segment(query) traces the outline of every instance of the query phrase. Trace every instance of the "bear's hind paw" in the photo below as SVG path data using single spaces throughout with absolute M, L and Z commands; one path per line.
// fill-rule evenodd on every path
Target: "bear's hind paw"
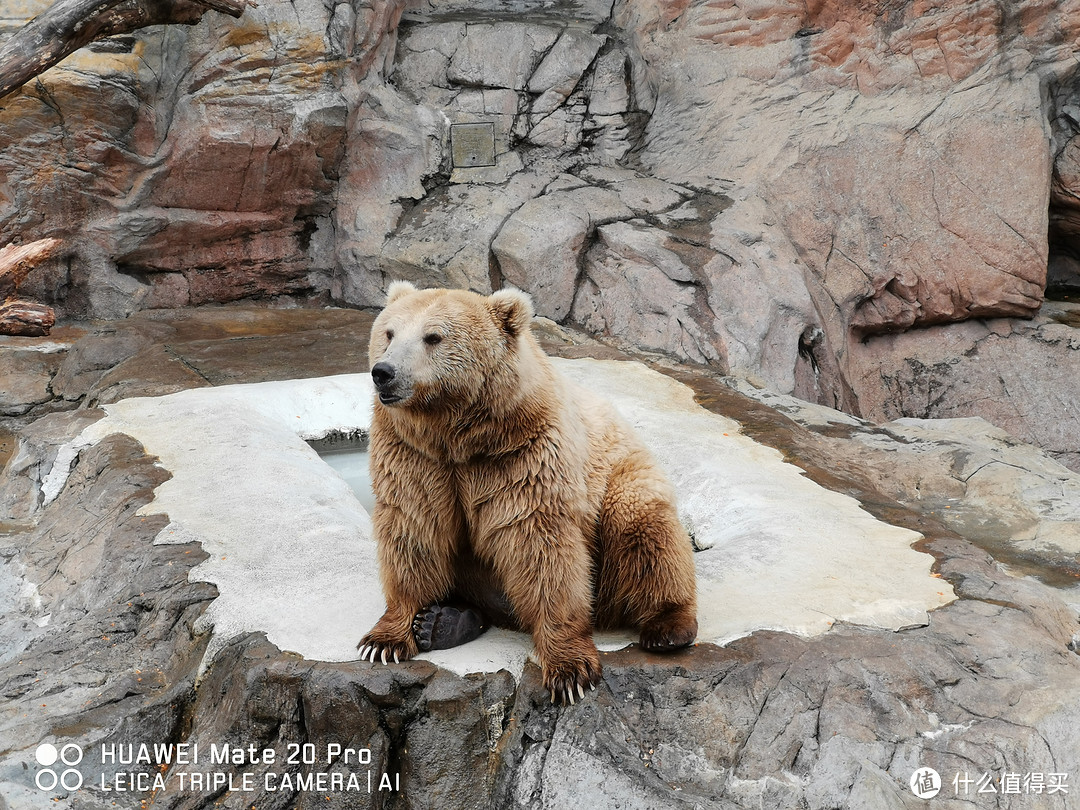
M 640 634 L 640 645 L 644 650 L 656 653 L 671 652 L 688 646 L 695 641 L 699 624 L 693 611 L 683 608 L 676 608 L 664 612 L 642 626 Z
M 423 652 L 448 649 L 467 643 L 479 637 L 486 629 L 484 618 L 480 612 L 470 607 L 434 604 L 421 610 L 414 619 L 412 629 L 417 646 Z

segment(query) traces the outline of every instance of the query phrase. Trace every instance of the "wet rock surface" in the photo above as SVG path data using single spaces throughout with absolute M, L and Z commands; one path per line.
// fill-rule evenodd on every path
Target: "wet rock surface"
M 6 751 L 29 750 L 31 757 L 46 727 L 59 738 L 84 739 L 87 732 L 102 740 L 126 740 L 148 734 L 163 741 L 178 737 L 187 705 L 194 699 L 194 683 L 204 644 L 192 626 L 216 592 L 203 583 L 187 581 L 189 570 L 206 556 L 196 545 L 154 546 L 153 539 L 167 521 L 163 516 L 140 516 L 137 509 L 152 499 L 154 486 L 169 477 L 128 438 L 112 437 L 81 457 L 65 491 L 27 527 L 2 534 L 5 573 L 35 587 L 19 589 L 14 611 L 5 611 L 5 645 L 0 657 L 3 737 Z M 10 808 L 48 806 L 49 797 L 27 778 L 21 757 L 7 756 L 0 765 L 0 791 Z M 88 806 L 104 806 L 87 796 Z
M 722 647 L 701 645 L 667 658 L 632 649 L 603 654 L 604 682 L 578 706 L 551 707 L 531 664 L 517 682 L 506 672 L 459 677 L 421 661 L 393 667 L 308 661 L 280 650 L 258 635 L 233 638 L 199 674 L 207 633 L 198 620 L 215 594 L 207 584 L 189 581 L 191 568 L 206 555 L 197 545 L 152 543 L 168 517 L 138 512 L 168 475 L 130 439 L 117 435 L 81 452 L 60 496 L 42 505 L 36 487 L 53 451 L 97 415 L 91 407 L 101 378 L 124 366 L 125 390 L 162 394 L 190 384 L 267 379 L 288 369 L 296 376 L 361 370 L 369 314 L 344 311 L 304 312 L 228 309 L 171 312 L 94 325 L 56 357 L 74 380 L 91 372 L 71 400 L 56 399 L 6 423 L 7 462 L 0 484 L 8 522 L 0 526 L 0 593 L 17 621 L 6 622 L 0 669 L 0 792 L 9 808 L 164 807 L 562 807 L 587 801 L 597 807 L 718 808 L 918 807 L 907 781 L 919 767 L 933 767 L 943 776 L 942 798 L 995 807 L 1073 807 L 1078 790 L 1004 793 L 1004 778 L 1051 780 L 1080 762 L 1076 591 L 1062 549 L 1025 542 L 1079 525 L 1066 507 L 1077 477 L 1031 448 L 973 422 L 902 422 L 878 427 L 827 409 L 655 357 L 655 365 L 693 388 L 702 404 L 737 420 L 745 433 L 779 449 L 817 482 L 857 497 L 874 516 L 921 532 L 942 576 L 962 598 L 931 613 L 929 625 L 893 632 L 840 624 L 815 639 L 763 630 Z M 275 750 L 276 762 L 159 767 L 101 763 L 101 745 L 170 742 Z M 72 793 L 38 791 L 34 749 L 43 740 L 83 745 L 88 784 Z M 544 344 L 554 355 L 626 358 L 620 350 L 540 322 Z M 162 775 L 164 786 L 155 792 L 105 790 L 118 770 Z M 232 773 L 234 783 L 206 789 L 181 788 L 181 775 L 197 771 Z M 326 763 L 327 746 L 370 749 L 369 764 Z M 953 775 L 979 780 L 985 773 L 998 792 L 976 796 L 975 781 L 955 795 Z M 358 779 L 356 791 L 331 789 L 334 773 Z M 1007 530 L 993 546 L 994 524 L 973 526 L 976 517 L 998 520 Z M 177 366 L 151 362 L 168 350 L 186 362 Z M 199 369 L 199 383 L 175 369 Z M 1042 490 L 1056 485 L 1058 505 Z M 1010 543 L 1026 556 L 1000 553 Z
M 56 330 L 50 339 L 0 342 L 0 359 L 10 371 L 12 382 L 3 416 L 23 415 L 35 407 L 53 409 L 106 404 L 129 396 L 158 395 L 194 387 L 354 372 L 367 369 L 366 341 L 373 317 L 371 313 L 343 309 L 309 310 L 276 310 L 249 308 L 208 308 L 179 311 L 144 311 L 124 320 Z

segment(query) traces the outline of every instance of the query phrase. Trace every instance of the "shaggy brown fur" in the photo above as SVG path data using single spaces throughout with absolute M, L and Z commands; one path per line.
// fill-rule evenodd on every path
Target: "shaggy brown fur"
M 452 596 L 473 603 L 500 624 L 531 632 L 546 687 L 561 700 L 572 700 L 600 680 L 601 666 L 591 635 L 593 627 L 636 627 L 644 648 L 660 652 L 692 644 L 697 632 L 695 574 L 690 541 L 677 518 L 672 489 L 636 435 L 605 402 L 557 374 L 531 333 L 532 305 L 525 294 L 507 289 L 486 297 L 463 291 L 417 289 L 398 281 L 390 286 L 387 306 L 374 323 L 369 356 L 378 392 L 371 432 L 371 471 L 376 500 L 374 524 L 387 611 L 360 643 L 364 657 L 401 660 L 418 653 L 412 625 L 419 610 Z

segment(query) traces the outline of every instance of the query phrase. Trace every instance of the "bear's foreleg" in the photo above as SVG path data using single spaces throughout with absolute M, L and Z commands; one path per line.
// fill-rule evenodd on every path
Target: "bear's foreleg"
M 410 658 L 419 652 L 413 631 L 413 623 L 419 611 L 443 598 L 450 590 L 454 580 L 453 563 L 456 538 L 453 527 L 445 525 L 440 527 L 430 520 L 420 521 L 413 519 L 400 508 L 378 504 L 373 519 L 378 546 L 379 573 L 388 608 L 373 629 L 362 638 L 358 645 L 361 659 L 380 660 L 385 664 L 391 659 L 396 662 Z
M 597 624 L 606 627 L 629 626 L 639 629 L 641 648 L 654 652 L 672 651 L 692 644 L 697 635 L 696 600 L 696 576 L 691 542 L 678 518 L 671 486 L 642 450 L 631 455 L 613 468 L 601 510 L 601 561 L 597 587 Z
M 553 702 L 573 703 L 584 695 L 585 687 L 593 689 L 600 680 L 602 671 L 597 650 L 592 639 L 592 599 L 589 555 L 585 539 L 576 523 L 535 514 L 493 533 L 485 545 L 491 550 L 492 564 L 500 577 L 516 618 L 532 635 L 536 654 L 542 670 L 543 682 Z

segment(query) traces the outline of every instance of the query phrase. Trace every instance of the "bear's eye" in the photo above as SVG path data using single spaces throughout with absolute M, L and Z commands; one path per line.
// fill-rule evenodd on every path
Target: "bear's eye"
M 393 340 L 394 334 L 393 330 L 387 330 L 385 334 L 387 342 L 388 341 L 389 342 Z
M 441 335 L 433 333 L 426 335 L 423 339 L 426 344 L 430 346 L 435 346 L 439 344 L 443 339 Z

